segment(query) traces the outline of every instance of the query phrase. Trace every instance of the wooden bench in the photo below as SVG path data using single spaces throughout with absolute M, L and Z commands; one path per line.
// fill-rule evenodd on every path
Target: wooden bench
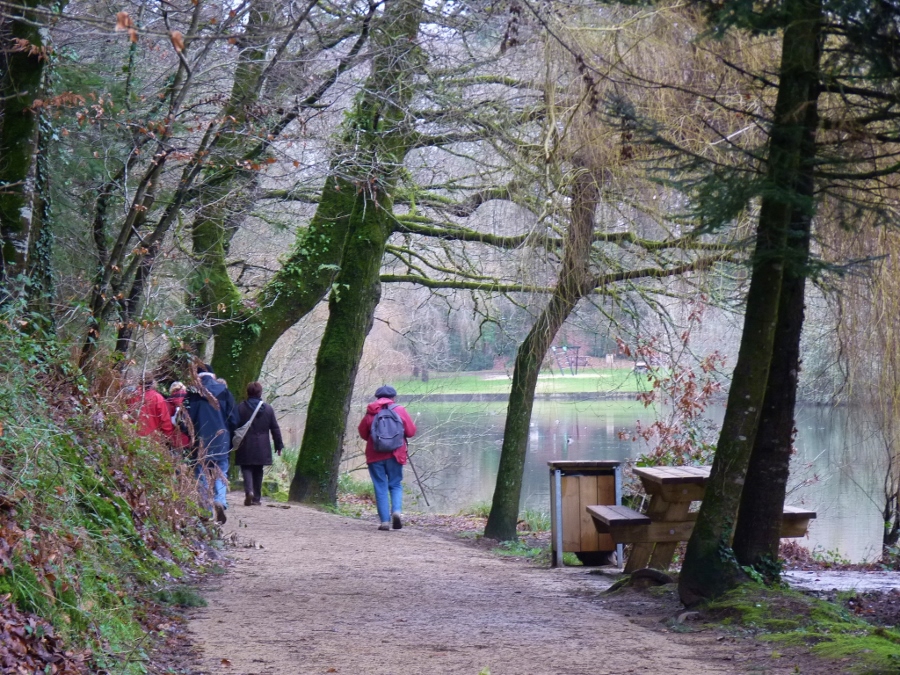
M 666 543 L 687 541 L 690 537 L 696 518 L 696 512 L 687 514 L 686 520 L 670 522 L 655 522 L 648 516 L 623 506 L 607 506 L 598 505 L 585 507 L 599 533 L 609 534 L 615 543 Z M 784 509 L 781 533 L 782 538 L 802 537 L 806 534 L 810 520 L 816 517 L 816 512 L 797 507 L 786 505 Z
M 588 506 L 587 510 L 593 519 L 598 532 L 610 534 L 615 543 L 643 543 L 676 542 L 689 539 L 694 523 L 693 519 L 679 522 L 654 522 L 646 515 L 622 506 Z

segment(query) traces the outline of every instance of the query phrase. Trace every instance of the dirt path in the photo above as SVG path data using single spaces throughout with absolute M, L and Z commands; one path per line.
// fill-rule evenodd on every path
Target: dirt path
M 236 506 L 231 507 L 226 533 L 236 532 L 240 544 L 255 542 L 264 548 L 232 548 L 233 568 L 204 591 L 210 605 L 193 613 L 189 625 L 192 639 L 201 652 L 204 672 L 243 675 L 342 673 L 348 675 L 478 674 L 487 668 L 492 675 L 582 675 L 734 673 L 725 653 L 679 642 L 675 636 L 643 628 L 599 606 L 594 597 L 610 582 L 578 568 L 549 570 L 507 560 L 445 536 L 409 526 L 400 531 L 377 531 L 374 522 L 352 519 L 294 505 L 289 509 Z

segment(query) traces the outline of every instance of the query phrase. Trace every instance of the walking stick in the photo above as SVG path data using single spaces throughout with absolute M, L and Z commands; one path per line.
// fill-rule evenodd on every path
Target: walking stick
M 422 483 L 420 479 L 417 471 L 412 461 L 411 455 L 408 454 L 407 458 L 412 469 L 415 477 L 418 484 L 423 497 L 425 501 L 426 505 L 430 507 L 430 504 L 428 500 Z

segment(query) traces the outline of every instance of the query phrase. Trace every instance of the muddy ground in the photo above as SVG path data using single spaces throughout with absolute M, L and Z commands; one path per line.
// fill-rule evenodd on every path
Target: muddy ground
M 412 517 L 402 531 L 377 531 L 375 520 L 350 518 L 295 505 L 290 508 L 244 507 L 234 498 L 224 534 L 233 547 L 227 556 L 233 561 L 227 573 L 208 580 L 203 591 L 210 605 L 190 612 L 187 635 L 193 647 L 190 672 L 243 675 L 338 673 L 378 675 L 389 674 L 594 675 L 696 673 L 845 673 L 849 664 L 821 662 L 804 651 L 777 651 L 749 635 L 716 633 L 682 610 L 673 593 L 629 590 L 612 595 L 603 594 L 615 578 L 591 568 L 554 569 L 490 552 L 488 543 L 458 537 L 459 521 L 428 516 Z

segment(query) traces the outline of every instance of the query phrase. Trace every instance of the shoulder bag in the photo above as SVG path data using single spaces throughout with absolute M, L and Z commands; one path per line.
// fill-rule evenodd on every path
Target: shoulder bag
M 261 399 L 260 401 L 250 418 L 244 425 L 242 425 L 235 430 L 233 438 L 232 451 L 237 451 L 257 414 L 263 405 L 263 401 Z

